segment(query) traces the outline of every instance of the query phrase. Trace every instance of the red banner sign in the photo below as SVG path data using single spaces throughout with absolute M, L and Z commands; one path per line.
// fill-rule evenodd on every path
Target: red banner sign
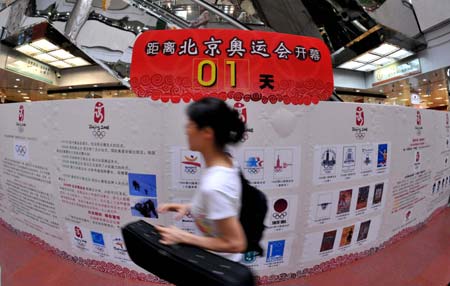
M 316 104 L 321 100 L 327 100 L 331 95 L 334 87 L 332 66 L 329 50 L 320 39 L 279 33 L 235 30 L 218 30 L 200 29 L 196 30 L 149 31 L 140 35 L 134 44 L 130 76 L 131 89 L 140 97 L 150 97 L 154 100 L 170 101 L 175 102 L 197 100 L 205 96 L 219 97 L 224 100 L 233 98 L 238 101 L 260 101 L 264 104 L 282 102 L 286 104 Z

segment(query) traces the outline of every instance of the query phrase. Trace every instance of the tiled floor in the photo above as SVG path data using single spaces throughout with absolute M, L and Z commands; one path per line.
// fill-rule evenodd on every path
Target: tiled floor
M 400 241 L 373 255 L 330 271 L 295 280 L 287 281 L 272 285 L 299 286 L 342 285 L 349 286 L 379 285 L 388 286 L 446 286 L 450 281 L 450 208 L 448 208 L 423 228 Z M 2 269 L 2 286 L 50 286 L 54 285 L 71 286 L 148 286 L 153 284 L 121 278 L 93 270 L 70 262 L 41 249 L 1 226 L 0 227 L 0 265 Z

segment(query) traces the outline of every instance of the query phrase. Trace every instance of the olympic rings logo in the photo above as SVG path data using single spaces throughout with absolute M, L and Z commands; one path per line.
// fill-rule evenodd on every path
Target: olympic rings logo
M 95 137 L 99 139 L 101 139 L 105 137 L 106 133 L 104 130 L 100 131 L 100 130 L 93 130 L 92 133 L 94 136 Z
M 185 173 L 191 174 L 195 174 L 197 171 L 197 167 L 191 167 L 185 166 Z
M 287 216 L 287 212 L 285 211 L 286 212 L 278 213 L 273 213 L 272 216 L 274 219 L 282 219 L 286 217 Z
M 260 170 L 259 168 L 247 168 L 247 172 L 250 174 L 258 174 Z
M 365 137 L 365 133 L 360 131 L 359 131 L 355 133 L 355 137 L 356 139 L 360 139 L 360 140 L 364 138 Z
M 26 146 L 22 145 L 15 145 L 15 150 L 17 154 L 21 156 L 25 156 L 25 155 L 27 152 L 27 150 Z

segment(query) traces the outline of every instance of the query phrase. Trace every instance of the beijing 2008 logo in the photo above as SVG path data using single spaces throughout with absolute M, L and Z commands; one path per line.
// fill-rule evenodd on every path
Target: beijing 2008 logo
M 418 136 L 420 136 L 422 133 L 423 128 L 422 123 L 422 115 L 420 111 L 418 109 L 416 112 L 416 120 L 415 120 L 416 122 L 415 129 Z
M 23 132 L 26 125 L 25 120 L 25 109 L 23 105 L 21 105 L 19 106 L 18 115 L 18 122 L 16 122 L 16 126 L 18 127 L 19 131 L 19 132 Z
M 352 127 L 352 132 L 354 132 L 355 136 L 355 138 L 360 140 L 364 139 L 365 136 L 368 130 L 368 128 L 363 126 L 365 125 L 365 120 L 364 111 L 362 107 L 358 106 L 356 109 L 355 118 L 356 127 Z
M 101 124 L 105 121 L 105 107 L 103 103 L 101 102 L 96 102 L 94 109 L 93 119 L 95 124 L 89 124 L 89 129 L 93 131 L 92 132 L 93 136 L 98 139 L 103 139 L 106 135 L 106 130 L 109 130 L 109 125 L 105 125 Z
M 248 117 L 247 113 L 247 109 L 245 105 L 241 102 L 238 102 L 233 105 L 234 110 L 235 110 L 238 112 L 240 120 L 246 125 L 246 129 L 242 139 L 241 141 L 244 142 L 247 140 L 248 140 L 249 134 L 247 133 L 253 133 L 254 131 L 254 129 L 252 128 L 248 128 L 247 125 Z
M 19 113 L 18 118 L 19 122 L 23 122 L 25 118 L 25 112 L 24 107 L 25 106 L 21 105 L 19 107 Z
M 105 109 L 103 103 L 99 102 L 97 102 L 94 109 L 94 122 L 100 124 L 104 122 L 105 118 Z

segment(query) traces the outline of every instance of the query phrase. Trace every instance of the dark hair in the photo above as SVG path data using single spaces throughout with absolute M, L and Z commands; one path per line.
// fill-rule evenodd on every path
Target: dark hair
M 216 146 L 222 149 L 227 144 L 233 144 L 242 140 L 246 128 L 245 123 L 241 120 L 238 112 L 230 107 L 223 101 L 219 99 L 210 97 L 206 97 L 188 106 L 187 110 L 187 114 L 190 120 L 197 124 L 198 128 L 203 129 L 201 128 L 210 127 L 214 132 Z

